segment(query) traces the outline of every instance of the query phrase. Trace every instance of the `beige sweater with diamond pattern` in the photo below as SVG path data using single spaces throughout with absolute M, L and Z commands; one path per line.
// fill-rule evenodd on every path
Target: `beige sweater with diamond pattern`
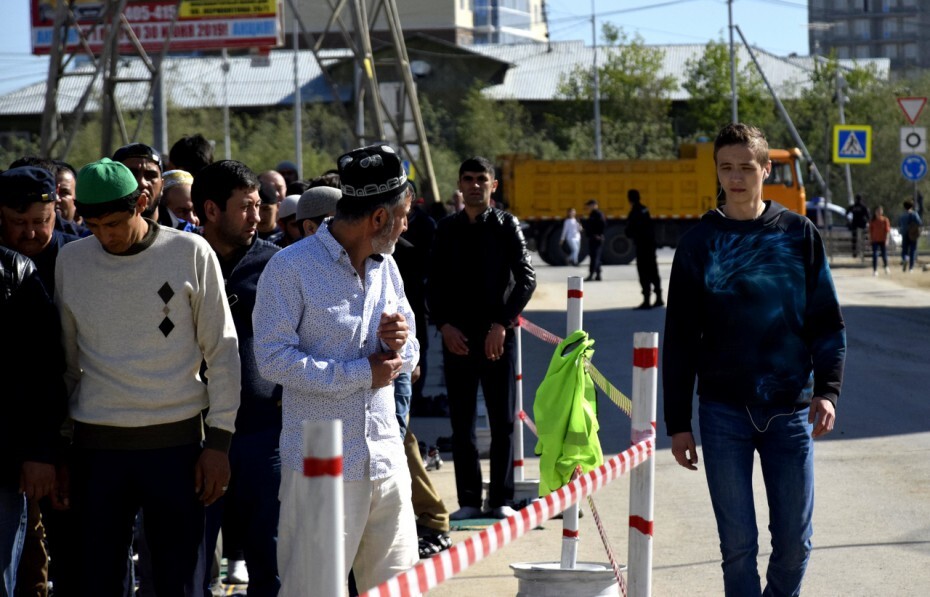
M 61 315 L 67 365 L 66 378 L 70 395 L 69 412 L 74 421 L 100 426 L 131 428 L 170 424 L 190 420 L 209 407 L 206 423 L 208 427 L 232 433 L 239 401 L 240 367 L 236 335 L 217 258 L 208 243 L 197 235 L 161 227 L 145 238 L 146 248 L 133 255 L 114 255 L 107 253 L 93 235 L 63 247 L 57 261 L 55 300 Z M 204 384 L 200 376 L 201 362 L 206 362 L 209 385 Z

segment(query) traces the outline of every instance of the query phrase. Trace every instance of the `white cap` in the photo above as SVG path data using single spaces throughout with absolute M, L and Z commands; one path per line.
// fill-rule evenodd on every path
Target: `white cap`
M 297 208 L 300 195 L 287 195 L 279 205 L 278 214 L 278 219 L 284 219 L 297 213 Z

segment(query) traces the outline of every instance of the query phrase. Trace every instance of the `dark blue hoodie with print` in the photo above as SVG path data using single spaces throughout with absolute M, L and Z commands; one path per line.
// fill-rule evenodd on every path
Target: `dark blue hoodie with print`
M 754 220 L 731 220 L 717 210 L 706 213 L 699 224 L 683 237 L 675 253 L 669 288 L 663 350 L 663 380 L 665 420 L 668 434 L 691 431 L 692 405 L 695 377 L 700 400 L 740 405 L 807 406 L 815 395 L 836 403 L 840 392 L 846 348 L 845 328 L 821 238 L 809 219 L 791 212 L 775 202 L 766 201 L 764 213 Z

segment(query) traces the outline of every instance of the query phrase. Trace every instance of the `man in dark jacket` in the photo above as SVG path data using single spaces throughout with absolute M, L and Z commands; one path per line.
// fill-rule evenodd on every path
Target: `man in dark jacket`
M 588 218 L 582 223 L 588 240 L 588 246 L 590 258 L 589 267 L 589 276 L 584 280 L 589 281 L 600 281 L 602 278 L 601 264 L 603 247 L 604 235 L 607 223 L 605 215 L 599 210 L 597 200 L 591 199 L 584 204 L 589 213 Z
M 224 160 L 208 165 L 195 176 L 191 191 L 193 204 L 203 228 L 203 235 L 216 253 L 219 260 L 238 338 L 241 363 L 241 390 L 240 405 L 229 455 L 232 477 L 225 496 L 207 509 L 207 553 L 213 553 L 223 518 L 243 527 L 242 540 L 248 571 L 249 595 L 276 595 L 280 585 L 277 571 L 276 546 L 279 505 L 277 495 L 280 482 L 280 463 L 278 445 L 281 428 L 281 388 L 259 375 L 253 349 L 252 315 L 259 276 L 279 247 L 256 236 L 260 204 L 258 178 L 246 165 L 236 161 Z
M 459 510 L 450 516 L 453 520 L 473 518 L 481 514 L 482 498 L 482 481 L 474 435 L 478 382 L 482 384 L 491 430 L 491 465 L 488 503 L 494 517 L 504 518 L 513 512 L 510 506 L 513 498 L 514 337 L 513 326 L 535 290 L 536 278 L 518 220 L 512 215 L 490 206 L 490 198 L 498 184 L 492 164 L 486 158 L 476 157 L 464 161 L 459 170 L 459 187 L 464 197 L 464 210 L 440 220 L 437 228 L 427 283 L 427 300 L 432 321 L 442 335 L 445 371 L 453 435 L 453 449 Z
M 47 496 L 58 499 L 55 466 L 55 452 L 59 428 L 65 415 L 66 397 L 63 381 L 64 358 L 59 341 L 60 331 L 58 314 L 43 286 L 34 264 L 28 258 L 0 246 L 0 327 L 9 346 L 17 349 L 6 351 L 0 362 L 0 379 L 4 380 L 3 398 L 0 406 L 0 532 L 0 594 L 12 595 L 26 531 L 26 499 L 37 500 Z
M 661 283 L 656 260 L 656 246 L 654 226 L 648 208 L 642 204 L 638 189 L 630 189 L 627 196 L 631 206 L 625 229 L 626 236 L 632 240 L 635 246 L 637 269 L 643 296 L 643 303 L 636 309 L 648 309 L 665 305 L 662 296 Z M 649 299 L 654 291 L 656 299 L 653 304 Z
M 55 277 L 54 272 L 60 246 L 79 238 L 55 229 L 56 217 L 55 207 L 56 199 L 56 184 L 54 175 L 46 169 L 33 166 L 19 166 L 6 171 L 0 174 L 0 244 L 31 259 L 35 264 L 44 287 L 50 298 L 54 293 Z
M 771 170 L 767 141 L 758 129 L 744 124 L 729 124 L 719 133 L 713 149 L 719 183 L 727 197 L 725 205 L 704 215 L 699 224 L 684 234 L 674 256 L 665 329 L 663 370 L 665 422 L 676 462 L 689 470 L 697 470 L 698 457 L 692 429 L 693 397 L 696 378 L 703 459 L 720 542 L 726 596 L 798 595 L 811 551 L 814 492 L 814 439 L 830 433 L 835 423 L 835 406 L 840 393 L 846 349 L 845 328 L 821 237 L 810 220 L 762 197 L 762 187 Z M 758 533 L 753 499 L 753 463 L 756 451 L 765 481 L 772 549 L 763 592 L 757 567 Z

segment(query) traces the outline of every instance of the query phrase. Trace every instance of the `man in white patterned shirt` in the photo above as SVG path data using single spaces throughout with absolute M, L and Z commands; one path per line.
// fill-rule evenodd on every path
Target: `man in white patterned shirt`
M 342 194 L 335 217 L 324 222 L 316 234 L 282 250 L 270 260 L 258 284 L 257 303 L 263 306 L 253 312 L 255 354 L 262 376 L 283 386 L 283 425 L 280 447 L 282 474 L 278 553 L 282 597 L 307 594 L 311 554 L 304 553 L 298 538 L 309 518 L 297 509 L 297 496 L 303 471 L 302 420 L 343 420 L 345 531 L 345 562 L 353 569 L 359 590 L 368 590 L 418 562 L 418 543 L 411 499 L 411 483 L 394 407 L 393 382 L 399 373 L 411 373 L 420 358 L 412 311 L 404 293 L 402 280 L 391 254 L 405 226 L 410 204 L 406 191 L 407 179 L 398 156 L 390 146 L 378 145 L 357 149 L 338 158 Z

